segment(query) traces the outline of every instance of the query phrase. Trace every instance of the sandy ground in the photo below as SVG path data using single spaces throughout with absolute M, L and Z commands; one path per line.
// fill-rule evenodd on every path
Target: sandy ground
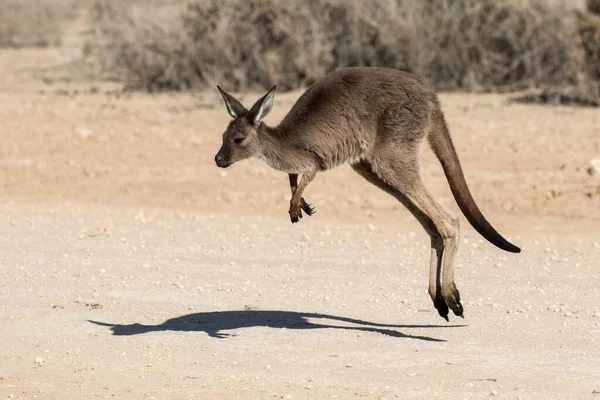
M 114 84 L 69 82 L 49 77 L 65 60 L 57 49 L 0 51 L 0 227 L 0 398 L 150 398 L 251 399 L 408 398 L 428 399 L 485 398 L 600 398 L 600 180 L 585 173 L 590 160 L 600 154 L 600 112 L 596 109 L 512 104 L 508 95 L 441 94 L 441 98 L 466 175 L 477 203 L 497 229 L 524 250 L 518 255 L 506 253 L 483 241 L 462 217 L 462 241 L 457 260 L 457 283 L 462 295 L 466 319 L 451 317 L 450 324 L 438 317 L 427 294 L 428 236 L 399 204 L 344 167 L 319 175 L 304 196 L 317 207 L 317 214 L 293 226 L 288 220 L 288 179 L 257 161 L 248 161 L 222 171 L 213 162 L 228 117 L 216 92 L 170 95 L 122 94 Z M 422 175 L 436 197 L 453 212 L 458 213 L 438 163 L 425 152 Z M 277 94 L 275 110 L 266 122 L 277 123 L 301 92 Z M 252 102 L 259 93 L 241 95 L 243 102 Z

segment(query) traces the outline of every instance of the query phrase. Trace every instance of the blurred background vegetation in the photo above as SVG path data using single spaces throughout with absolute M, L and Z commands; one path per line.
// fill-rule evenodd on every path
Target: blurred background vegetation
M 559 0 L 217 0 L 3 0 L 0 4 L 0 47 L 62 46 L 69 58 L 69 71 L 79 78 L 119 80 L 125 88 L 151 91 L 200 89 L 218 83 L 231 90 L 265 89 L 276 83 L 282 91 L 305 87 L 335 69 L 344 66 L 382 66 L 402 69 L 421 75 L 437 90 L 488 91 L 543 90 L 543 95 L 590 105 L 598 105 L 600 101 L 600 0 L 563 1 Z

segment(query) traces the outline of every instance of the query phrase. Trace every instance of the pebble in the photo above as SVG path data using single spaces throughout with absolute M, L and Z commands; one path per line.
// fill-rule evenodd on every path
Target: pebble
M 85 139 L 93 135 L 93 133 L 90 129 L 84 128 L 79 128 L 75 130 L 75 132 L 80 138 Z
M 590 161 L 590 165 L 587 171 L 590 176 L 600 176 L 600 157 L 596 157 L 598 158 L 595 158 Z
M 36 357 L 35 362 L 36 365 L 41 366 L 47 361 L 44 358 L 40 357 Z

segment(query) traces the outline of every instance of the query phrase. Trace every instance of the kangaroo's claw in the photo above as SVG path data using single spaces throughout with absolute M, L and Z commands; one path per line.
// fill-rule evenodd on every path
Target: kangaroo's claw
M 306 212 L 307 215 L 311 216 L 315 214 L 316 212 L 315 208 L 306 202 L 304 198 L 301 198 L 301 207 L 304 212 Z

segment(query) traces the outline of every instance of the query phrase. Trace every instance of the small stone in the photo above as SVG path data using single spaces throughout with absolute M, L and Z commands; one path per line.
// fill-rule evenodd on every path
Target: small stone
M 41 366 L 47 361 L 44 358 L 40 357 L 36 357 L 35 362 L 36 365 Z
M 598 158 L 595 158 L 590 161 L 590 165 L 587 171 L 590 176 L 599 176 L 600 178 L 600 157 L 596 157 Z
M 495 391 L 493 391 L 489 394 L 492 396 L 497 396 L 498 394 L 498 392 L 494 390 Z
M 93 133 L 91 130 L 84 128 L 78 128 L 80 129 L 76 129 L 76 134 L 81 138 L 85 139 L 93 135 Z

